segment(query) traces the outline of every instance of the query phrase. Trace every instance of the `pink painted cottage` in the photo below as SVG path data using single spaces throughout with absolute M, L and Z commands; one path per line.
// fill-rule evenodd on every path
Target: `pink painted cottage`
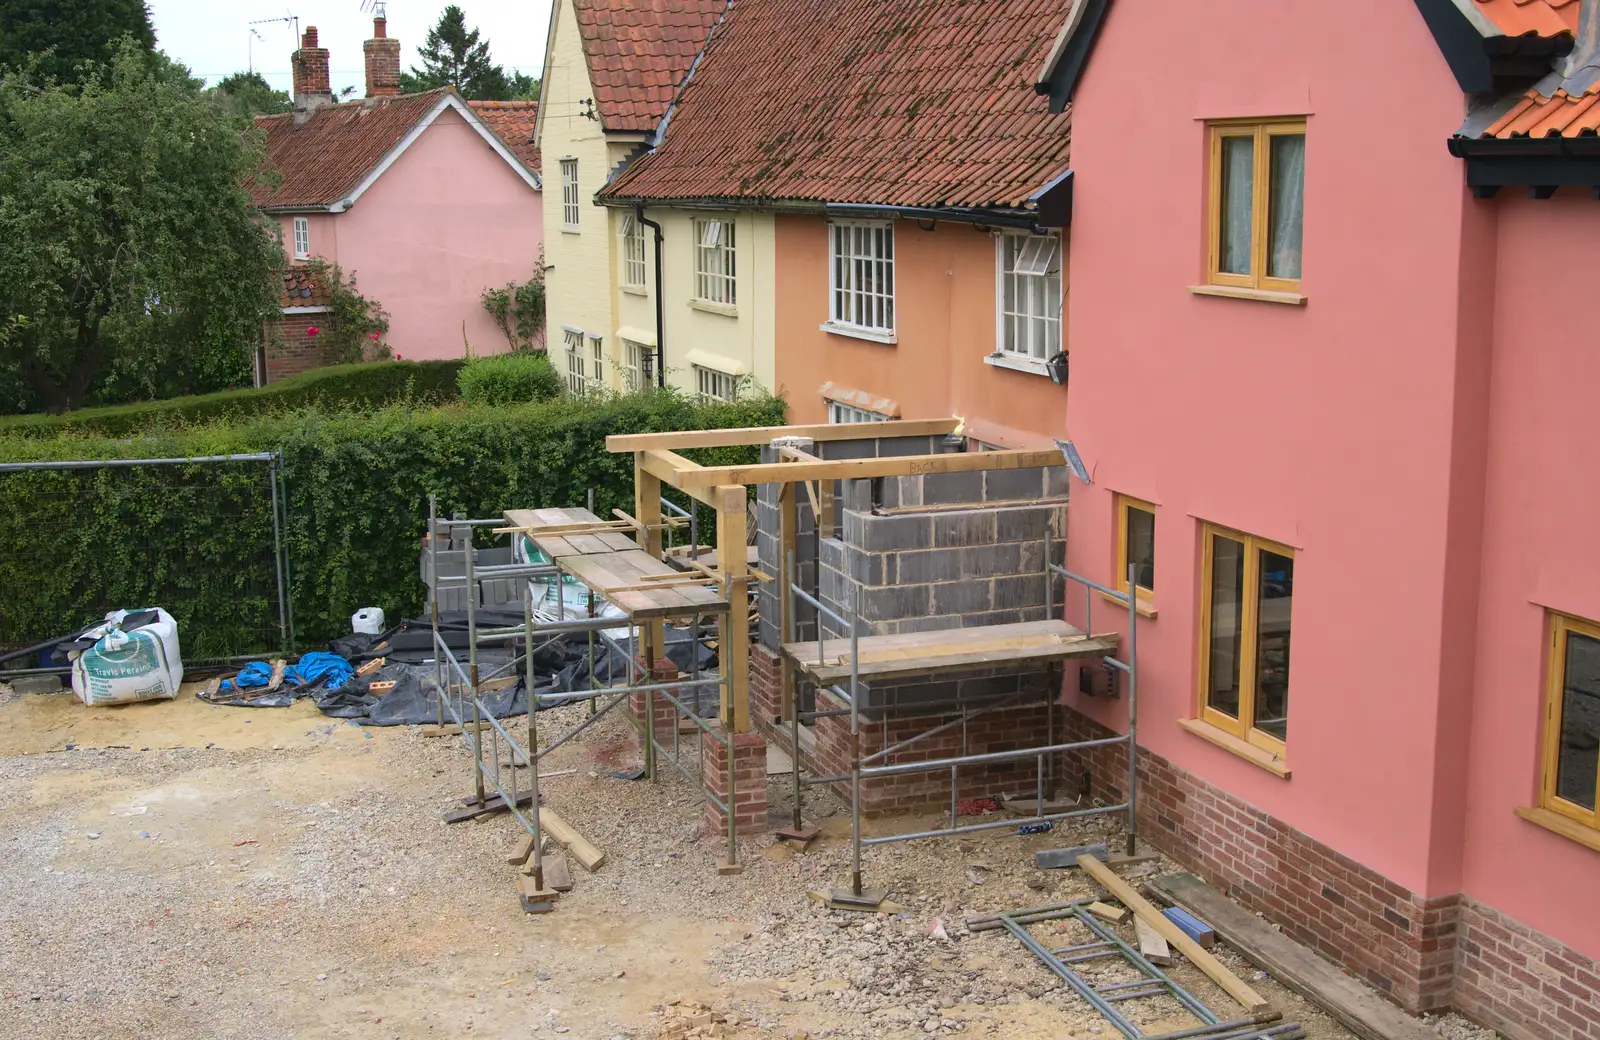
M 267 134 L 269 162 L 281 180 L 256 182 L 254 202 L 279 225 L 292 264 L 318 256 L 337 264 L 390 313 L 387 342 L 406 359 L 448 358 L 507 350 L 507 342 L 479 303 L 483 289 L 528 280 L 538 260 L 543 239 L 539 157 L 533 133 L 538 102 L 466 102 L 451 88 L 410 95 L 398 94 L 400 41 L 389 38 L 381 16 L 365 46 L 366 98 L 335 104 L 329 78 L 329 51 L 318 46 L 316 28 L 308 28 L 293 58 L 295 104 L 291 113 L 260 117 L 255 122 Z M 282 320 L 269 332 L 257 363 L 257 382 L 267 382 L 321 363 L 312 329 L 326 305 L 285 295 Z
M 1077 0 L 1039 86 L 1072 112 L 1071 378 L 1066 416 L 1093 482 L 1073 485 L 1069 567 L 1108 583 L 1138 567 L 1145 834 L 1241 901 L 1411 1009 L 1455 1006 L 1512 1038 L 1600 1038 L 1600 538 L 1600 438 L 1593 434 L 1600 356 L 1585 307 L 1588 259 L 1600 250 L 1600 0 L 1347 0 L 1337 3 L 1232 0 L 1195 4 Z M 1071 693 L 1087 734 L 1126 726 L 1126 701 Z M 1118 625 L 1106 603 L 1095 628 Z

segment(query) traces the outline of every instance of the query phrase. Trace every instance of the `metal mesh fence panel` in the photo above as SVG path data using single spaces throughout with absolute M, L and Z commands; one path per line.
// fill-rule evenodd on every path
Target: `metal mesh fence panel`
M 0 465 L 0 649 L 16 649 L 82 629 L 114 610 L 161 606 L 175 617 L 185 661 L 253 654 L 287 648 L 291 637 L 281 536 L 283 500 L 279 468 L 272 455 L 204 459 L 16 464 Z M 4 667 L 29 667 L 32 660 L 14 659 Z

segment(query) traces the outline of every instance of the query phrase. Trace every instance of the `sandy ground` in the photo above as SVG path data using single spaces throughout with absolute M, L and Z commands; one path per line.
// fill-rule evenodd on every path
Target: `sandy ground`
M 545 782 L 547 801 L 608 854 L 595 875 L 572 865 L 576 886 L 548 916 L 521 913 L 506 855 L 520 830 L 506 814 L 447 827 L 440 816 L 471 788 L 471 765 L 461 738 L 426 739 L 415 728 L 365 729 L 321 716 L 304 700 L 290 709 L 221 708 L 193 700 L 86 710 L 67 694 L 18 696 L 0 690 L 0 798 L 9 810 L 0 837 L 0 1036 L 67 1038 L 569 1037 L 577 1040 L 654 1037 L 670 999 L 696 1000 L 734 1017 L 733 1037 L 1115 1037 L 1117 1031 L 1058 983 L 1009 935 L 965 932 L 964 915 L 1058 901 L 1091 893 L 1079 871 L 1033 871 L 1033 851 L 1117 834 L 1108 822 L 1024 839 L 1011 834 L 877 846 L 866 858 L 867 883 L 890 886 L 903 914 L 859 915 L 822 909 L 805 892 L 846 879 L 848 817 L 822 792 L 807 795 L 807 812 L 826 833 L 803 855 L 763 838 L 743 843 L 744 875 L 719 878 L 713 867 L 726 845 L 702 833 L 699 792 L 666 770 L 654 785 L 605 775 L 636 762 L 623 718 L 611 718 L 551 756 L 544 769 L 577 771 Z M 1351 1035 L 1220 945 L 1221 957 L 1318 1040 L 1343 1040 Z M 1196 1024 L 1163 999 L 1127 1005 L 1149 1033 Z M 1230 1008 L 1223 993 L 1185 963 L 1174 974 L 1214 1009 Z M 572 724 L 581 707 L 542 713 L 541 725 Z M 1447 1019 L 1437 1025 L 1449 1037 L 1490 1037 Z M 774 803 L 787 803 L 788 781 L 774 778 Z M 929 937 L 936 918 L 951 938 Z

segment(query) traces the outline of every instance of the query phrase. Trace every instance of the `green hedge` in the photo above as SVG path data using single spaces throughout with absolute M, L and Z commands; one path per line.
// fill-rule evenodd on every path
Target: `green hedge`
M 0 436 L 14 435 L 44 437 L 70 434 L 121 437 L 185 425 L 223 420 L 237 421 L 264 414 L 313 407 L 327 411 L 383 406 L 401 399 L 439 404 L 457 398 L 457 380 L 465 362 L 459 359 L 420 362 L 386 361 L 325 367 L 307 371 L 260 388 L 244 388 L 199 395 L 82 410 L 61 415 L 21 415 L 0 417 Z
M 567 385 L 545 353 L 517 352 L 479 358 L 468 362 L 459 372 L 457 384 L 461 400 L 470 405 L 502 405 L 552 399 L 562 395 Z
M 292 604 L 302 651 L 348 630 L 349 615 L 362 606 L 380 605 L 392 619 L 419 613 L 424 599 L 417 564 L 429 493 L 438 494 L 441 515 L 497 516 L 506 509 L 580 505 L 593 487 L 602 517 L 614 507 L 632 508 L 632 456 L 609 454 L 603 443 L 609 434 L 780 424 L 786 411 L 781 399 L 767 398 L 728 404 L 699 404 L 669 390 L 606 399 L 564 399 L 503 407 L 448 406 L 425 410 L 404 406 L 333 415 L 313 411 L 162 432 L 127 441 L 67 436 L 48 439 L 0 436 L 0 461 L 174 457 L 272 451 L 282 455 L 287 491 Z M 118 606 L 163 605 L 180 620 L 184 652 L 192 658 L 275 648 L 277 629 L 271 548 L 272 528 L 264 466 L 239 465 L 0 473 L 0 624 L 0 645 L 24 645 L 77 627 Z M 691 453 L 707 464 L 754 461 L 755 448 L 730 448 Z

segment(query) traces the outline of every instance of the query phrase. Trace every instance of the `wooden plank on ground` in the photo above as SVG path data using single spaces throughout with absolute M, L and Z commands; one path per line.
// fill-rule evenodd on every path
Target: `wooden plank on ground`
M 1127 918 L 1129 912 L 1125 909 L 1111 906 L 1105 903 L 1097 901 L 1088 905 L 1086 909 L 1097 917 L 1112 923 L 1120 923 Z
M 587 871 L 594 872 L 604 863 L 604 854 L 587 840 L 584 836 L 549 808 L 540 808 L 540 824 L 542 829 L 550 834 L 553 838 L 570 852 Z
M 1140 953 L 1153 964 L 1166 967 L 1174 962 L 1168 941 L 1142 919 L 1135 917 L 1134 924 Z
M 1089 855 L 1079 857 L 1078 865 L 1107 891 L 1165 938 L 1171 946 L 1186 957 L 1233 998 L 1252 1013 L 1264 1010 L 1270 1006 L 1268 1001 L 1234 974 L 1211 954 L 1199 946 L 1107 866 Z
M 1337 967 L 1271 927 L 1194 876 L 1182 874 L 1160 878 L 1148 886 L 1158 898 L 1178 906 L 1205 920 L 1223 939 L 1286 986 L 1315 1003 L 1362 1040 L 1437 1040 L 1437 1034 Z
M 508 856 L 507 861 L 510 865 L 519 866 L 530 858 L 533 845 L 533 838 L 531 834 L 524 833 L 513 850 Z

